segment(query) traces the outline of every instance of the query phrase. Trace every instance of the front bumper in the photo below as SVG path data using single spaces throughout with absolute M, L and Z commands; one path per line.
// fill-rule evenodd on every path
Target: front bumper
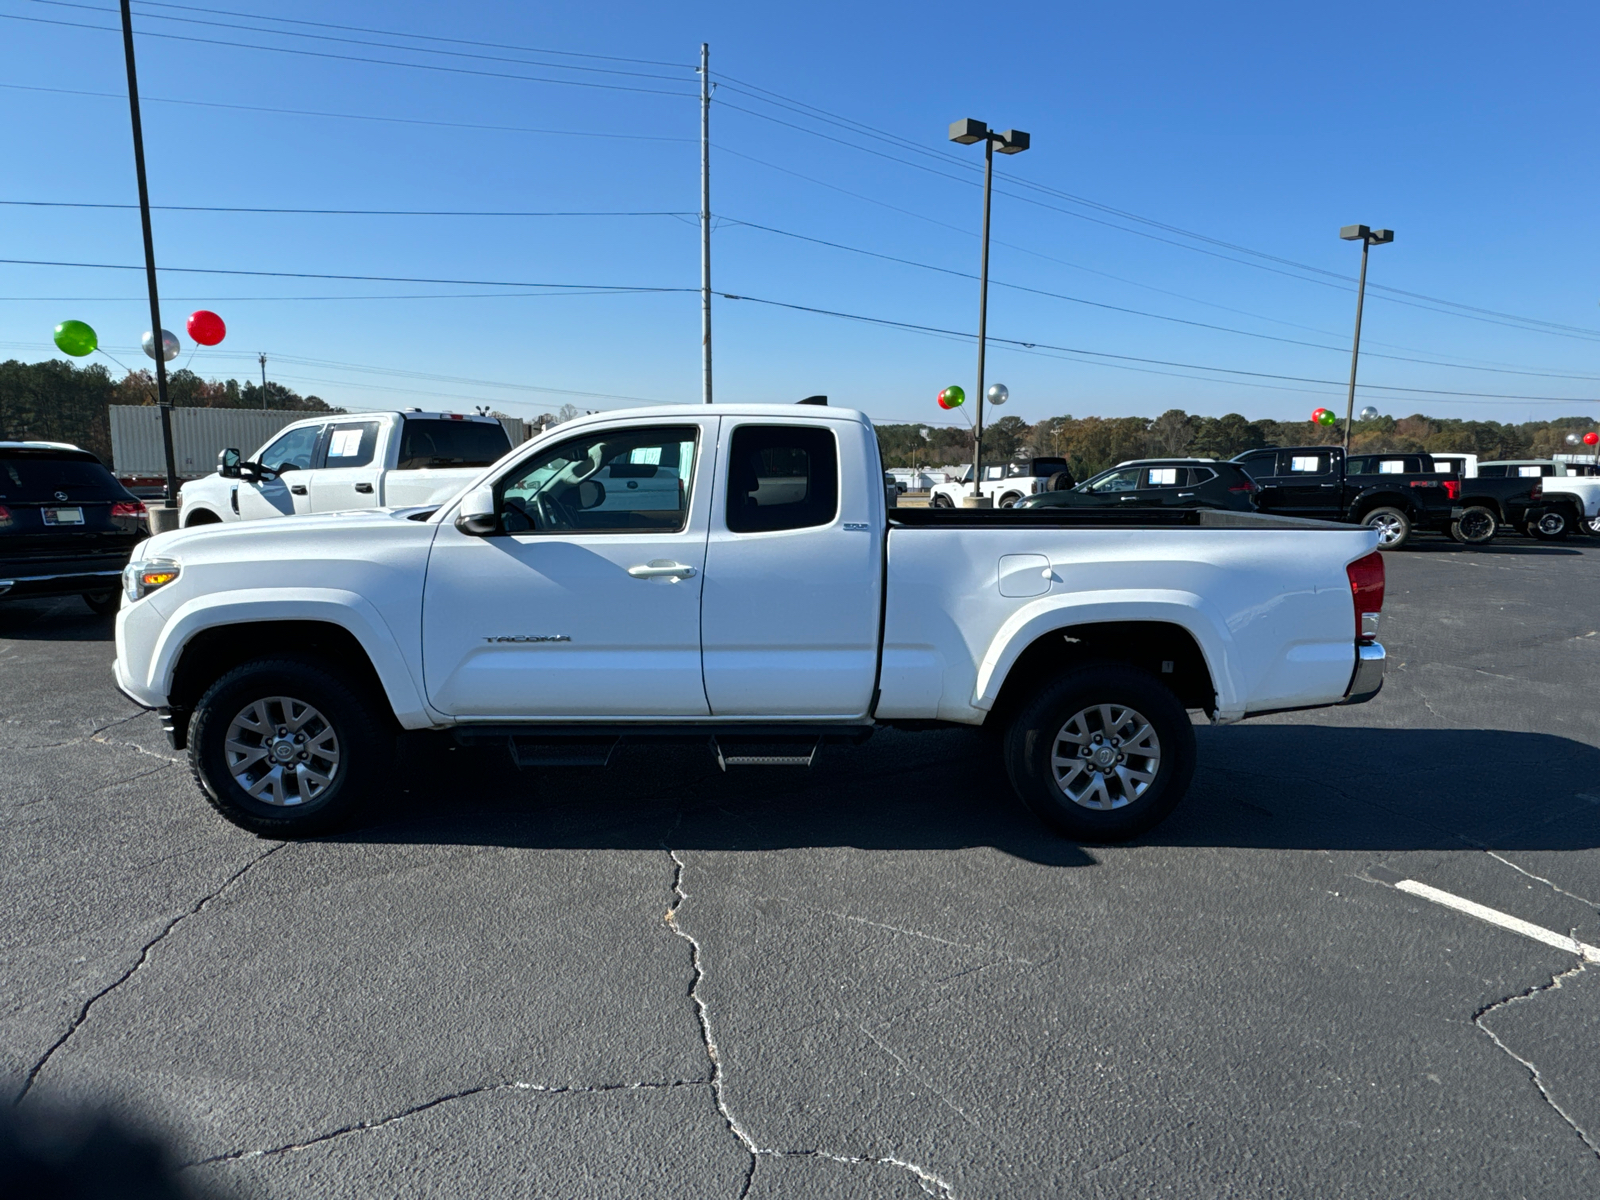
M 0 574 L 0 594 L 12 598 L 39 597 L 115 591 L 119 588 L 122 570 L 118 568 L 78 570 L 45 574 Z
M 1365 703 L 1379 694 L 1383 684 L 1386 659 L 1386 652 L 1380 643 L 1361 644 L 1357 648 L 1357 660 L 1350 683 L 1341 704 L 1346 705 Z

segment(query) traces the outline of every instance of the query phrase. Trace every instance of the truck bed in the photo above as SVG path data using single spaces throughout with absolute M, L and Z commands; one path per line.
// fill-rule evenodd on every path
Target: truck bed
M 1174 509 L 1130 506 L 1124 509 L 1100 511 L 1055 507 L 1032 509 L 1005 509 L 889 508 L 888 515 L 890 528 L 1084 529 L 1175 528 L 1293 530 L 1350 532 L 1347 523 L 1291 517 L 1272 513 L 1251 513 L 1214 509 Z

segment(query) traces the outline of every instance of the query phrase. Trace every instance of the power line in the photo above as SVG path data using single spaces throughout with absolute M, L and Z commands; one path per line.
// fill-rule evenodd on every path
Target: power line
M 172 267 L 162 265 L 161 272 L 174 273 L 304 279 L 324 279 L 344 281 L 388 282 L 486 287 L 572 289 L 638 293 L 667 293 L 698 292 L 698 288 L 629 286 L 510 281 L 473 280 L 321 273 Z M 144 267 L 136 265 L 0 258 L 4 264 L 99 269 L 133 270 L 144 271 Z
M 692 65 L 672 62 L 555 49 L 544 47 L 528 47 L 439 36 L 287 18 L 256 13 L 250 13 L 162 2 L 158 0 L 135 0 L 142 7 L 152 7 L 230 16 L 323 28 L 465 45 L 613 61 L 678 68 L 692 71 Z
M 156 38 L 208 45 L 250 49 L 331 60 L 397 67 L 526 82 L 545 83 L 635 93 L 694 98 L 694 93 L 583 80 L 556 79 L 426 63 L 412 63 L 289 47 L 270 46 L 146 30 L 138 34 L 142 38 Z M 0 13 L 0 18 L 40 24 L 86 29 L 120 34 L 120 30 L 104 26 L 14 14 Z
M 332 35 L 266 28 L 198 18 L 172 16 L 156 13 L 142 13 L 143 18 L 278 36 L 357 45 L 411 52 L 542 67 L 563 70 L 675 81 L 678 76 L 558 63 L 540 62 L 470 52 L 398 45 Z M 115 11 L 104 6 L 78 3 L 73 0 L 32 0 L 34 3 L 109 14 Z
M 1154 365 L 1289 382 L 1338 386 L 1339 381 L 1188 363 L 1090 350 L 1082 348 L 990 336 L 987 341 L 1029 351 L 1050 350 L 1093 358 Z M 849 320 L 970 341 L 975 340 L 974 334 L 914 323 L 898 321 L 738 294 L 716 293 L 727 300 L 742 300 L 775 307 L 836 317 Z M 1361 387 L 1372 390 L 1450 397 L 1471 397 L 1492 400 L 1551 403 L 1594 403 L 1596 399 L 1471 392 L 1363 383 Z
M 413 125 L 495 132 L 510 132 L 539 135 L 626 140 L 698 143 L 698 138 L 692 138 L 570 130 L 446 121 L 424 119 L 233 104 L 219 102 L 146 96 L 141 93 L 141 103 L 157 103 L 273 114 Z M 102 98 L 125 101 L 125 94 L 99 92 L 75 89 L 56 88 L 0 82 L 0 88 Z
M 389 210 L 179 205 L 150 205 L 152 211 L 205 212 L 251 214 L 335 215 L 429 217 L 489 217 L 544 218 L 598 217 L 676 217 L 698 215 L 688 211 L 559 211 L 477 210 Z M 140 208 L 137 204 L 51 201 L 0 200 L 0 205 L 9 206 L 124 210 Z

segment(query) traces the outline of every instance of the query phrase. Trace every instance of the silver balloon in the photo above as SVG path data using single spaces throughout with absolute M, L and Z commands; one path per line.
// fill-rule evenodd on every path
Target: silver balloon
M 1005 385 L 997 383 L 992 385 L 987 389 L 986 396 L 988 402 L 993 405 L 1003 405 L 1009 397 L 1009 390 Z
M 1570 445 L 1579 445 L 1582 439 L 1575 433 L 1568 433 L 1565 438 L 1566 443 Z
M 1367 406 L 1362 409 L 1359 414 L 1359 419 L 1363 421 L 1368 421 L 1377 419 L 1380 414 L 1376 408 L 1371 406 Z
M 165 361 L 172 361 L 181 353 L 181 348 L 178 338 L 171 332 L 164 329 L 161 331 L 162 345 L 162 355 Z M 147 331 L 141 337 L 141 345 L 145 354 L 154 360 L 156 356 L 154 346 L 154 339 L 151 332 Z

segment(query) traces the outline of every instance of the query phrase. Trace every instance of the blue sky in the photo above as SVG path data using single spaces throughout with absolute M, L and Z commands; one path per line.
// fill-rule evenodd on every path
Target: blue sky
M 947 123 L 968 116 L 1032 133 L 1030 152 L 998 160 L 991 278 L 990 333 L 1041 348 L 991 347 L 989 378 L 1008 384 L 1018 416 L 1155 414 L 1168 407 L 1290 420 L 1343 399 L 1358 250 L 1336 235 L 1351 221 L 1395 228 L 1396 243 L 1372 251 L 1371 283 L 1566 328 L 1561 331 L 1368 292 L 1362 383 L 1454 393 L 1363 391 L 1359 400 L 1391 413 L 1520 419 L 1597 412 L 1600 387 L 1593 48 L 1600 17 L 1592 5 L 1069 5 L 431 4 L 225 0 L 220 9 L 134 3 L 152 202 L 157 205 L 430 210 L 693 213 L 699 201 L 697 54 L 712 44 L 713 286 L 738 295 L 968 333 L 976 329 L 976 281 L 979 241 L 981 148 L 949 145 Z M 693 291 L 563 295 L 537 289 L 162 273 L 166 326 L 205 306 L 228 320 L 228 341 L 191 362 L 203 375 L 252 376 L 264 350 L 270 377 L 348 407 L 492 405 L 511 413 L 699 399 L 699 303 Z M 698 227 L 693 216 L 417 217 L 158 211 L 154 222 L 162 266 L 669 289 L 699 287 Z M 118 24 L 109 0 L 0 0 L 0 200 L 132 204 L 136 197 L 119 35 L 73 26 Z M 938 421 L 937 390 L 975 377 L 972 343 L 754 302 L 715 301 L 717 398 L 787 402 L 819 391 L 883 420 Z M 148 319 L 138 272 L 0 264 L 0 357 L 45 358 L 56 321 L 82 319 L 130 366 Z M 141 263 L 136 211 L 0 206 L 0 259 Z M 404 51 L 355 43 L 403 40 L 329 25 L 457 38 Z M 770 101 L 752 88 L 858 122 L 882 138 Z

